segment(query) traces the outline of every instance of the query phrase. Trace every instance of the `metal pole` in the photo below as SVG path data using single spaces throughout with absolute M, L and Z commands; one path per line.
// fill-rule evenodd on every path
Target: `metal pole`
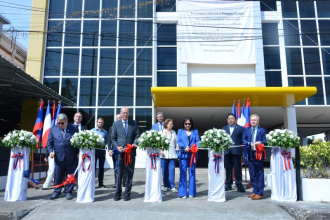
M 301 178 L 300 161 L 301 161 L 300 156 L 300 149 L 301 148 L 297 147 L 295 149 L 295 161 L 296 173 L 296 177 L 297 193 L 297 201 L 303 201 L 302 190 L 302 182 Z

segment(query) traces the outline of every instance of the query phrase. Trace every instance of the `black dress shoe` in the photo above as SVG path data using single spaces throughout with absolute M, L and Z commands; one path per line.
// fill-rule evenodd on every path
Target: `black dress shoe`
M 130 197 L 126 197 L 125 196 L 124 201 L 128 201 L 131 200 Z
M 225 186 L 225 191 L 227 191 L 232 190 L 232 186 L 228 185 L 230 186 Z
M 50 198 L 50 200 L 53 200 L 59 198 L 61 193 L 55 192 L 54 192 Z
M 112 188 L 116 188 L 115 184 L 113 187 L 112 185 Z
M 101 184 L 100 183 L 99 188 L 105 188 L 107 187 L 103 184 Z
M 122 198 L 119 197 L 116 197 L 115 196 L 114 201 L 118 201 Z
M 237 191 L 240 192 L 245 192 L 245 190 L 243 186 L 241 185 L 239 186 L 237 186 Z
M 73 199 L 73 195 L 72 197 L 71 193 L 66 193 L 66 199 L 69 200 Z

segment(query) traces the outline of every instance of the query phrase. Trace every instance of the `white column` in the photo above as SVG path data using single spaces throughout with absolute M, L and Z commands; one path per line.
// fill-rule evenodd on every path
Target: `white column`
M 295 106 L 291 105 L 292 106 L 286 107 L 284 109 L 284 127 L 292 131 L 296 134 L 297 134 L 297 124 L 296 113 Z

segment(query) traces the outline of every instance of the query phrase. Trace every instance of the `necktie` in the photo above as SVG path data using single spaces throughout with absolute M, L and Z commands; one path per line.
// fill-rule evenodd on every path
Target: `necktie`
M 63 128 L 61 132 L 62 132 L 63 139 L 65 139 L 65 130 Z
M 162 123 L 159 123 L 159 131 L 162 131 L 163 129 L 163 127 Z
M 124 122 L 124 128 L 126 136 L 127 134 L 127 121 Z
M 255 143 L 255 128 L 252 128 L 252 142 Z

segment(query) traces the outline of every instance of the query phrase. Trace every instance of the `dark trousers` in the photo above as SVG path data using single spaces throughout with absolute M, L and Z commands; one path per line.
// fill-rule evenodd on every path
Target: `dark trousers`
M 55 170 L 54 181 L 54 185 L 62 184 L 64 180 L 64 178 L 66 179 L 69 174 L 73 174 L 78 165 L 78 160 L 76 157 L 73 161 L 71 160 L 67 160 L 65 157 L 64 161 L 60 162 L 57 160 L 55 160 Z M 72 193 L 74 186 L 74 184 L 71 184 L 71 183 L 64 186 L 64 193 Z M 57 187 L 59 188 L 54 188 L 54 192 L 61 193 L 62 187 Z
M 125 185 L 125 187 L 124 198 L 129 198 L 131 194 L 132 182 L 134 173 L 135 161 L 135 156 L 132 156 L 131 159 L 131 163 L 127 166 L 125 165 L 124 160 L 124 154 L 120 154 L 118 158 L 118 163 L 116 187 L 115 196 L 116 198 L 120 198 L 121 197 L 122 189 L 122 181 L 124 181 Z M 126 174 L 126 178 L 124 178 L 124 171 Z
M 226 180 L 225 184 L 226 186 L 230 186 L 233 184 L 232 177 L 232 171 L 234 167 L 235 175 L 235 182 L 236 186 L 242 185 L 242 176 L 241 159 L 241 155 L 235 155 L 230 152 L 224 156 L 224 166 L 226 170 Z
M 258 195 L 263 196 L 264 188 L 264 163 L 263 165 L 264 159 L 264 154 L 261 161 L 255 159 L 255 156 L 256 152 L 254 151 L 250 160 L 249 158 L 248 165 L 251 183 L 253 188 L 253 193 L 257 194 Z
M 95 149 L 95 166 L 96 168 L 97 160 L 99 160 L 99 170 L 98 179 L 99 185 L 103 185 L 104 173 L 105 154 L 105 150 L 101 149 Z
M 175 188 L 175 160 L 177 159 L 163 159 L 162 157 L 161 161 L 162 171 L 163 181 L 164 187 L 170 188 L 171 189 Z
M 114 170 L 114 182 L 116 185 L 117 179 L 117 171 L 118 167 L 117 169 L 116 166 L 117 159 L 115 155 L 112 155 L 113 164 Z

